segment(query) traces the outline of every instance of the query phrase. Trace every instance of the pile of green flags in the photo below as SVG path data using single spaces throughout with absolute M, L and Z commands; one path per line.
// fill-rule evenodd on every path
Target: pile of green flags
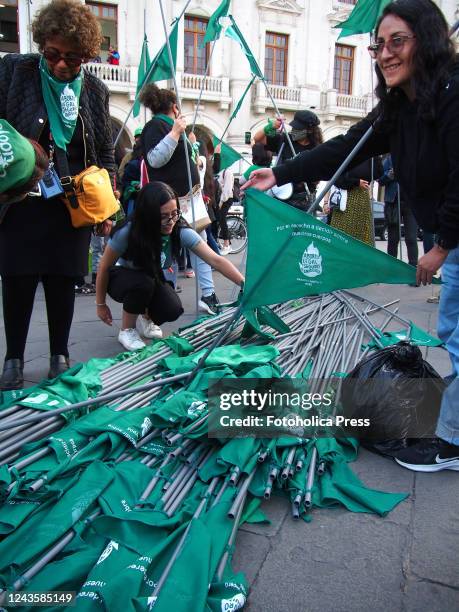
M 233 572 L 231 561 L 237 527 L 244 522 L 265 522 L 260 503 L 274 492 L 284 496 L 287 503 L 297 507 L 297 517 L 309 521 L 312 515 L 304 501 L 309 493 L 312 507 L 344 507 L 354 512 L 372 512 L 383 516 L 407 496 L 368 490 L 353 473 L 348 464 L 356 458 L 359 445 L 353 440 L 285 438 L 271 439 L 240 438 L 208 440 L 207 435 L 207 391 L 210 383 L 221 377 L 274 378 L 283 375 L 276 361 L 279 352 L 273 345 L 235 344 L 214 349 L 202 370 L 186 388 L 176 383 L 167 386 L 154 400 L 132 410 L 116 411 L 117 403 L 70 417 L 64 427 L 48 438 L 25 447 L 13 465 L 0 467 L 0 536 L 0 588 L 10 590 L 37 591 L 77 591 L 76 610 L 214 610 L 243 608 L 249 589 L 243 574 Z M 22 398 L 7 398 L 26 407 L 37 407 L 37 398 L 43 398 L 42 410 L 99 395 L 103 371 L 133 356 L 128 353 L 111 359 L 94 359 L 62 375 L 55 383 L 24 391 Z M 193 371 L 202 354 L 178 336 L 167 341 L 176 352 L 161 360 L 161 376 Z M 308 474 L 314 452 L 323 471 L 308 491 Z M 140 364 L 165 346 L 161 340 L 134 356 Z M 13 467 L 42 451 L 39 457 L 23 467 Z

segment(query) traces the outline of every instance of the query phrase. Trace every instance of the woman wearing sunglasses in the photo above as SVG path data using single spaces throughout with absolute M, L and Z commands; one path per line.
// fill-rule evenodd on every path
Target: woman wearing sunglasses
M 126 350 L 135 350 L 146 346 L 137 330 L 136 325 L 144 337 L 156 337 L 149 330 L 168 321 L 174 321 L 184 312 L 180 300 L 173 288 L 165 279 L 163 269 L 170 267 L 179 256 L 181 248 L 187 248 L 234 283 L 242 285 L 243 277 L 234 265 L 225 258 L 216 254 L 181 217 L 178 197 L 169 186 L 161 182 L 150 182 L 142 188 L 137 197 L 136 207 L 132 216 L 114 229 L 99 266 L 96 285 L 96 307 L 99 318 L 108 325 L 112 325 L 112 315 L 106 300 L 107 293 L 116 301 L 123 304 L 121 328 L 117 339 Z
M 373 112 L 343 135 L 330 140 L 312 151 L 303 153 L 293 160 L 275 168 L 254 171 L 247 185 L 265 190 L 273 186 L 301 180 L 308 181 L 329 179 L 370 126 L 374 124 L 374 133 L 353 160 L 351 168 L 374 156 L 391 152 L 395 172 L 404 200 L 409 203 L 420 227 L 436 234 L 436 245 L 417 261 L 417 284 L 429 284 L 434 274 L 442 267 L 442 288 L 437 329 L 448 350 L 453 368 L 452 381 L 444 393 L 436 432 L 438 438 L 422 440 L 399 454 L 397 460 L 403 466 L 413 470 L 431 472 L 447 469 L 459 470 L 459 180 L 459 65 L 443 14 L 432 0 L 396 0 L 385 7 L 375 29 L 374 42 L 368 49 L 374 59 L 378 83 L 376 90 L 379 102 Z
M 115 167 L 108 99 L 108 90 L 102 82 L 82 69 L 82 64 L 99 53 L 102 36 L 100 25 L 88 6 L 76 0 L 54 0 L 39 11 L 32 25 L 33 38 L 39 49 L 39 54 L 9 54 L 0 59 L 0 118 L 6 119 L 21 134 L 40 143 L 58 176 L 75 175 L 92 164 L 105 168 L 114 176 Z M 41 182 L 41 195 L 12 204 L 0 226 L 0 273 L 2 277 L 3 305 L 7 350 L 3 375 L 0 384 L 3 389 L 22 388 L 24 352 L 36 289 L 39 281 L 43 284 L 47 310 L 50 347 L 50 365 L 48 377 L 55 377 L 69 367 L 68 339 L 73 316 L 75 278 L 87 274 L 87 259 L 91 228 L 73 229 L 68 211 L 59 195 L 53 196 L 54 191 L 47 191 L 46 181 Z

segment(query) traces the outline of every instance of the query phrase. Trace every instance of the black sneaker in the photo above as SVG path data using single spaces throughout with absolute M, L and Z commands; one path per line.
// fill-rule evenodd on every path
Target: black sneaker
M 414 471 L 425 472 L 435 472 L 448 469 L 450 470 L 459 471 L 459 446 L 450 444 L 438 437 L 433 439 L 424 439 L 400 452 L 395 459 L 397 463 L 406 468 Z
M 219 301 L 215 293 L 213 293 L 209 296 L 202 296 L 198 303 L 200 311 L 206 312 L 210 314 L 218 314 L 219 310 Z

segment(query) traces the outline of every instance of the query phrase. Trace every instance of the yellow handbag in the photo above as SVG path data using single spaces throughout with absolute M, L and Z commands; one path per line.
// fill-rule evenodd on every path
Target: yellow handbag
M 70 214 L 72 226 L 76 228 L 91 226 L 101 223 L 116 213 L 120 208 L 119 202 L 114 195 L 109 175 L 107 170 L 93 165 L 87 168 L 77 175 L 72 177 L 62 177 L 61 182 L 65 195 L 63 196 L 64 202 Z

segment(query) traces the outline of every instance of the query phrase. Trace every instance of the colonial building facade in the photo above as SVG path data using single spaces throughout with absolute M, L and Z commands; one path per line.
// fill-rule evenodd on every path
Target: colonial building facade
M 374 89 L 372 63 L 366 48 L 369 43 L 369 34 L 338 39 L 339 31 L 334 26 L 348 17 L 357 0 L 232 0 L 230 10 L 265 75 L 269 92 L 261 80 L 255 83 L 227 132 L 226 140 L 239 150 L 248 153 L 245 133 L 257 131 L 275 111 L 272 99 L 289 121 L 297 109 L 312 109 L 320 117 L 325 139 L 341 133 L 370 110 L 374 102 L 372 95 Z M 179 25 L 177 65 L 177 84 L 184 112 L 190 123 L 197 109 L 197 123 L 219 135 L 224 132 L 234 106 L 240 98 L 251 78 L 249 65 L 238 44 L 225 36 L 214 45 L 200 46 L 210 16 L 221 0 L 191 0 Z M 148 38 L 151 58 L 165 41 L 159 0 L 112 0 L 106 2 L 86 1 L 102 24 L 104 43 L 99 62 L 91 62 L 84 67 L 100 77 L 111 90 L 110 110 L 115 132 L 123 125 L 134 100 L 137 83 L 137 74 L 144 32 Z M 0 53 L 35 51 L 28 26 L 36 13 L 46 0 L 0 0 Z M 143 109 L 139 117 L 128 118 L 118 153 L 131 142 L 134 130 L 149 118 Z M 182 12 L 188 0 L 162 0 L 168 25 Z M 458 19 L 458 2 L 454 0 L 437 0 L 450 24 Z M 120 65 L 114 66 L 106 62 L 109 45 L 116 47 L 120 54 Z M 203 85 L 203 93 L 198 108 L 197 99 Z M 172 86 L 171 82 L 162 82 L 160 86 Z M 210 66 L 206 77 L 206 66 L 210 59 Z

